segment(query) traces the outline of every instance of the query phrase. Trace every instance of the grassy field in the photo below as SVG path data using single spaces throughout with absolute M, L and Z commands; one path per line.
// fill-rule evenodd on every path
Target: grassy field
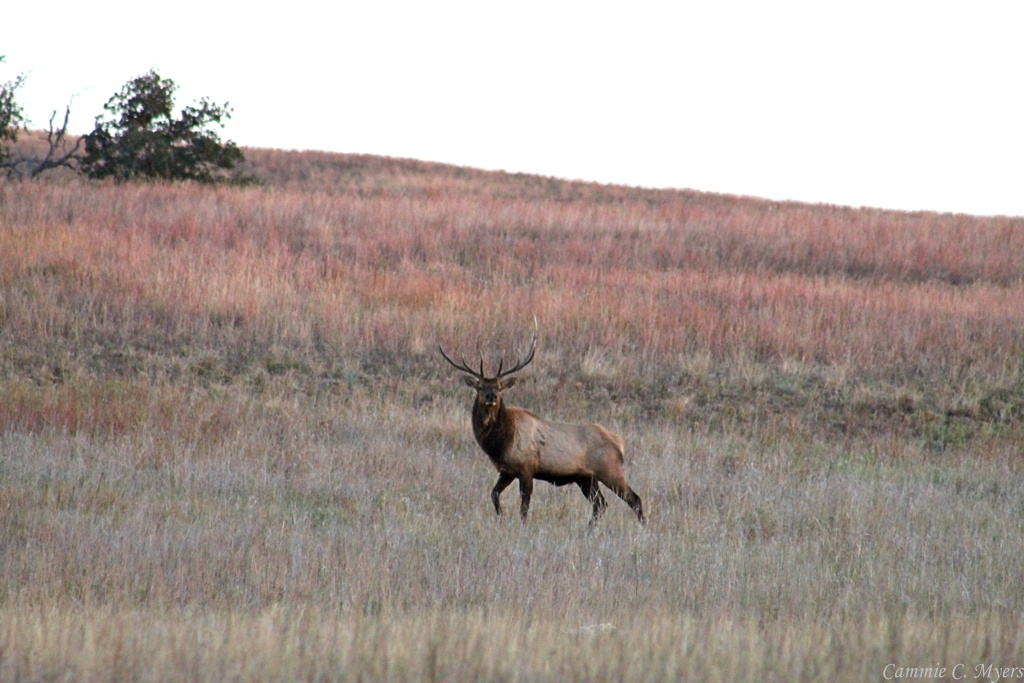
M 247 150 L 248 164 L 264 188 L 0 182 L 0 679 L 26 681 L 666 680 L 835 681 L 1021 678 L 1024 648 L 1024 219 L 897 213 L 584 184 L 372 157 Z M 599 527 L 588 532 L 589 506 L 576 489 L 536 485 L 529 524 L 494 516 L 488 493 L 497 476 L 472 439 L 469 391 L 435 350 L 512 357 L 528 344 L 535 315 L 539 322 L 538 355 L 506 398 L 555 420 L 600 422 L 625 437 L 629 481 L 643 498 L 650 522 L 643 529 L 615 497 Z M 516 486 L 506 492 L 506 509 L 516 509 Z

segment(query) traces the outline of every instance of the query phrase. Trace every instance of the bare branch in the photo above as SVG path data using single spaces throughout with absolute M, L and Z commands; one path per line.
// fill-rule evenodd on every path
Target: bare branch
M 29 177 L 33 178 L 47 170 L 54 168 L 63 167 L 71 169 L 77 169 L 78 152 L 82 142 L 82 137 L 77 138 L 73 147 L 67 152 L 66 136 L 70 113 L 70 105 L 67 105 L 62 126 L 54 131 L 54 120 L 57 114 L 56 110 L 51 116 L 47 136 L 49 149 L 45 158 L 30 172 Z
M 45 140 L 48 146 L 48 150 L 43 158 L 23 152 L 4 161 L 0 166 L 7 169 L 8 176 L 19 178 L 35 178 L 49 170 L 62 167 L 77 171 L 80 150 L 82 143 L 82 137 L 77 138 L 72 146 L 68 140 L 67 131 L 70 115 L 70 103 L 66 108 L 62 125 L 55 128 L 56 109 L 51 116 Z

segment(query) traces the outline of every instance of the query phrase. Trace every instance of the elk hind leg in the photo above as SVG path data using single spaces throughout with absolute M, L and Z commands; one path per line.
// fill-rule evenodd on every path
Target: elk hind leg
M 624 491 L 615 491 L 630 507 L 636 515 L 640 524 L 646 524 L 646 519 L 643 510 L 641 498 L 626 484 Z
M 583 494 L 592 504 L 593 508 L 592 517 L 589 524 L 592 528 L 595 525 L 602 514 L 607 507 L 607 503 L 604 498 L 600 490 L 597 480 L 591 477 L 582 477 L 576 481 Z
M 601 481 L 620 497 L 633 511 L 641 524 L 645 524 L 646 520 L 643 510 L 641 498 L 636 493 L 627 483 L 624 475 L 620 472 L 614 476 L 610 476 L 602 479 Z

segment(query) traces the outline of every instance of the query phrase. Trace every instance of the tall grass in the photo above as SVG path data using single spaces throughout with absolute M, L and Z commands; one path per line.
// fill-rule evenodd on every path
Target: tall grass
M 1019 457 L 1024 416 L 1024 221 L 792 205 L 696 194 L 611 188 L 386 159 L 254 150 L 248 155 L 265 188 L 0 182 L 0 678 L 35 680 L 230 680 L 587 679 L 865 680 L 881 678 L 885 666 L 1019 665 L 1022 655 L 1024 474 Z M 509 398 L 551 418 L 601 422 L 624 435 L 630 480 L 651 514 L 642 530 L 617 499 L 596 531 L 587 532 L 588 505 L 576 490 L 540 487 L 527 525 L 494 517 L 488 494 L 495 474 L 470 437 L 467 396 L 436 354 L 436 344 L 492 362 L 523 349 L 535 314 L 540 322 L 539 354 Z
M 765 360 L 796 359 L 863 370 L 951 372 L 968 360 L 979 372 L 1001 373 L 1021 355 L 1020 312 L 1024 230 L 1011 220 L 891 215 L 888 222 L 878 220 L 866 234 L 856 220 L 824 220 L 854 212 L 826 207 L 807 217 L 805 207 L 763 221 L 767 208 L 746 199 L 747 213 L 717 209 L 722 218 L 679 219 L 647 201 L 621 205 L 448 196 L 438 199 L 401 195 L 391 198 L 154 186 L 135 188 L 6 184 L 4 191 L 3 279 L 8 336 L 17 335 L 30 348 L 84 333 L 99 341 L 164 346 L 183 343 L 217 349 L 242 342 L 255 347 L 283 346 L 304 354 L 315 344 L 334 344 L 350 352 L 387 351 L 390 357 L 418 360 L 423 336 L 507 335 L 538 314 L 554 349 L 599 346 L 652 362 L 705 352 L 722 362 L 749 353 Z M 687 201 L 668 193 L 665 203 Z

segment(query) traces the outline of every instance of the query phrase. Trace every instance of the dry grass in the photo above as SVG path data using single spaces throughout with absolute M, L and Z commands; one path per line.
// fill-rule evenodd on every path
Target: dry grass
M 875 212 L 567 183 L 393 160 L 252 150 L 248 156 L 265 189 L 0 182 L 0 677 L 13 680 L 666 680 L 866 680 L 893 666 L 1024 666 L 1024 527 L 1024 471 L 1019 460 L 1024 410 L 1024 220 Z M 617 499 L 598 530 L 587 533 L 588 506 L 575 489 L 537 488 L 529 525 L 494 518 L 487 494 L 495 476 L 469 434 L 467 395 L 435 355 L 437 342 L 464 353 L 516 353 L 537 315 L 541 346 L 513 399 L 554 419 L 598 420 L 625 436 L 630 479 L 650 510 L 650 524 L 641 530 Z
M 937 629 L 931 622 L 897 616 L 816 629 L 800 623 L 784 623 L 770 633 L 757 623 L 722 616 L 703 619 L 656 615 L 619 627 L 598 623 L 581 628 L 567 621 L 508 619 L 480 612 L 435 611 L 401 618 L 345 616 L 308 609 L 275 608 L 253 613 L 114 613 L 103 608 L 88 616 L 78 612 L 56 614 L 39 611 L 18 614 L 12 618 L 41 655 L 18 672 L 30 679 L 66 678 L 79 681 L 118 680 L 144 675 L 147 680 L 337 680 L 341 681 L 472 680 L 549 681 L 582 679 L 595 681 L 732 680 L 882 680 L 887 674 L 883 661 L 929 662 L 919 666 L 952 669 L 972 679 L 997 680 L 976 665 L 964 666 L 961 662 L 1020 661 L 1021 643 L 991 635 L 1006 632 L 1003 619 L 954 618 Z

